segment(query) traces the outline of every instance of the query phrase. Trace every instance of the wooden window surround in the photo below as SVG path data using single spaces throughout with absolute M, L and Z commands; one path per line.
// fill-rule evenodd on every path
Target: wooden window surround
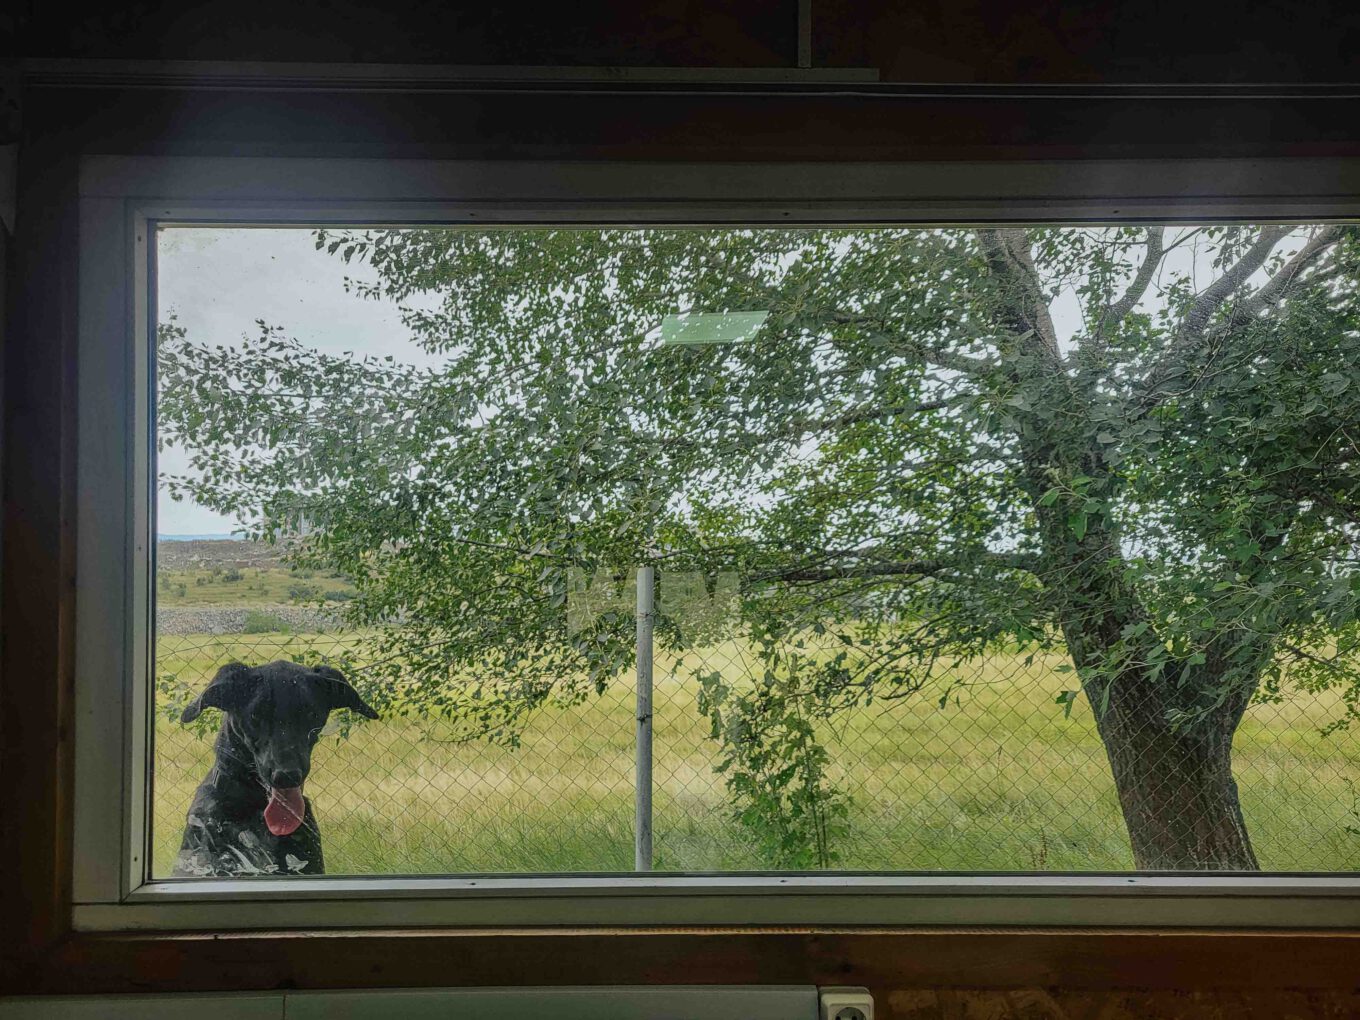
M 720 923 L 561 923 L 557 925 L 451 924 L 185 930 L 213 923 L 214 904 L 197 904 L 204 917 L 175 930 L 134 919 L 120 931 L 92 931 L 75 925 L 73 878 L 87 846 L 76 839 L 78 591 L 84 583 L 80 537 L 79 263 L 82 189 L 125 172 L 144 182 L 172 164 L 145 156 L 156 147 L 125 109 L 112 114 L 127 160 L 90 161 L 100 129 L 64 95 L 52 108 L 84 127 L 84 140 L 58 131 L 24 151 L 19 230 L 11 249 L 5 375 L 4 649 L 0 699 L 0 872 L 6 916 L 0 935 L 0 987 L 7 993 L 452 985 L 635 983 L 775 983 L 866 984 L 906 1016 L 913 989 L 982 989 L 1145 989 L 1322 990 L 1336 999 L 1352 992 L 1360 944 L 1355 918 L 1320 889 L 1316 922 L 1299 917 L 1284 929 L 1225 910 L 1226 927 L 1207 914 L 1191 927 L 1160 919 L 1117 927 L 980 918 L 858 925 L 845 918 L 759 925 L 728 916 Z M 1233 207 L 1259 217 L 1353 216 L 1359 176 L 1350 160 L 1212 162 L 1189 160 L 1104 170 L 1161 186 L 1114 185 L 1098 164 L 1081 164 L 1055 198 L 1049 161 L 1006 156 L 1005 219 L 1068 218 L 1078 206 L 1090 219 L 1173 218 Z M 974 218 L 997 182 L 996 168 L 936 167 L 953 189 L 927 196 L 930 216 L 916 191 L 893 212 L 843 184 L 839 207 L 818 194 L 817 169 L 781 163 L 785 191 L 765 200 L 780 220 Z M 208 161 L 202 173 L 219 174 L 220 202 L 253 201 L 248 164 Z M 841 168 L 840 180 L 909 182 L 920 168 L 881 163 L 870 145 L 865 165 Z M 627 162 L 675 152 L 675 128 L 667 145 L 613 152 Z M 244 148 L 252 155 L 270 154 L 286 142 L 276 127 Z M 560 143 L 545 148 L 558 157 L 611 155 L 600 148 Z M 195 159 L 234 150 L 199 135 L 188 148 Z M 334 138 L 318 147 L 328 160 L 355 153 Z M 262 220 L 290 215 L 286 204 L 259 207 Z M 644 180 L 665 183 L 665 168 L 651 166 Z M 1030 156 L 1053 156 L 1062 145 L 1035 146 Z M 134 98 L 124 100 L 144 112 L 163 108 Z M 800 151 L 785 127 L 780 129 L 789 152 Z M 388 154 L 412 154 L 388 140 Z

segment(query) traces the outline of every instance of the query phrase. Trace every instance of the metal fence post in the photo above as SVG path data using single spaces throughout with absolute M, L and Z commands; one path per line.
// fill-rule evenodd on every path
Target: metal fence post
M 635 871 L 651 871 L 653 857 L 652 804 L 653 742 L 653 637 L 654 615 L 654 568 L 650 566 L 638 567 L 636 578 L 636 661 L 637 679 L 636 704 Z

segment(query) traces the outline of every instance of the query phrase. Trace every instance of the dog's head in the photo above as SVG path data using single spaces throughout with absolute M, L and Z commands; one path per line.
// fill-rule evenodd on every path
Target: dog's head
M 328 666 L 308 667 L 294 662 L 277 661 L 256 668 L 233 662 L 221 668 L 207 688 L 183 711 L 182 722 L 191 723 L 207 707 L 223 711 L 237 746 L 244 749 L 260 782 L 270 790 L 264 818 L 269 829 L 276 837 L 291 834 L 302 822 L 306 810 L 301 788 L 310 770 L 311 754 L 332 709 L 350 709 L 372 720 L 379 717 L 338 670 Z

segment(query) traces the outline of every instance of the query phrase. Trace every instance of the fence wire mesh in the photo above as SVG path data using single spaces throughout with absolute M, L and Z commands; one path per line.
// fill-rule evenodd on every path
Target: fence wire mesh
M 1086 699 L 1059 700 L 1074 683 L 1060 651 L 1039 654 L 997 653 L 955 664 L 909 697 L 860 705 L 815 722 L 817 742 L 826 752 L 825 784 L 845 808 L 829 839 L 830 856 L 810 866 L 854 870 L 1063 871 L 1130 870 L 1134 863 L 1108 761 Z M 431 718 L 393 718 L 328 729 L 315 750 L 307 791 L 319 821 L 329 873 L 623 872 L 634 868 L 635 676 L 625 671 L 603 693 L 577 704 L 548 704 L 530 716 L 515 747 L 461 739 L 450 724 Z M 679 655 L 658 646 L 654 682 L 653 868 L 664 871 L 770 870 L 788 866 L 761 837 L 769 818 L 746 816 L 701 701 L 703 676 L 719 676 L 736 691 L 757 681 L 764 667 L 751 644 L 730 633 Z M 323 617 L 294 609 L 216 605 L 208 609 L 160 609 L 156 652 L 157 700 L 153 810 L 154 875 L 167 876 L 174 864 L 190 799 L 211 769 L 218 713 L 205 713 L 194 727 L 177 721 L 181 708 L 226 662 L 329 661 L 362 676 L 368 635 L 341 631 Z M 1233 763 L 1247 825 L 1262 868 L 1279 871 L 1342 871 L 1360 865 L 1360 750 L 1350 732 L 1322 732 L 1339 708 L 1339 696 L 1323 693 L 1252 704 L 1235 738 Z

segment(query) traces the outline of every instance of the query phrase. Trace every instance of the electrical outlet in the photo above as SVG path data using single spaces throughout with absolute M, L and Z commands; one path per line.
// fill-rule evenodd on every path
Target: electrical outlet
M 851 986 L 833 986 L 820 988 L 821 1020 L 873 1020 L 874 1014 L 873 1000 L 867 988 Z

